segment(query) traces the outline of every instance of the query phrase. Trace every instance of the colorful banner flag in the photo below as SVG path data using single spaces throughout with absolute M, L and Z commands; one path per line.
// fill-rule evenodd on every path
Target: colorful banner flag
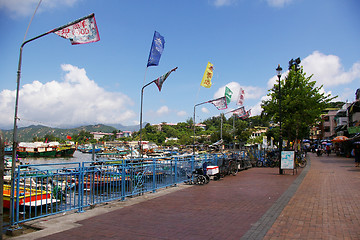
M 158 66 L 162 52 L 163 52 L 165 42 L 164 37 L 160 35 L 156 30 L 154 33 L 154 34 L 151 48 L 148 60 L 147 67 L 152 66 Z
M 159 90 L 160 92 L 162 88 L 162 86 L 164 82 L 170 74 L 171 72 L 176 71 L 177 67 L 173 69 L 168 72 L 155 80 L 154 81 L 157 86 Z
M 227 108 L 227 104 L 225 96 L 217 99 L 216 99 L 208 101 L 208 103 L 212 103 L 218 110 L 222 110 Z
M 214 65 L 209 62 L 208 63 L 205 71 L 200 85 L 207 88 L 210 88 L 212 84 L 211 81 L 213 74 L 213 70 L 214 70 L 213 66 Z
M 231 112 L 235 115 L 240 116 L 244 114 L 245 112 L 245 108 L 243 107 L 241 107 L 232 111 Z
M 242 116 L 238 116 L 242 119 L 245 119 L 249 117 L 250 117 L 251 113 L 251 109 L 249 110 L 244 114 Z
M 100 41 L 100 37 L 98 31 L 94 14 L 90 15 L 84 19 L 78 22 L 63 28 L 57 29 L 55 29 L 54 33 L 61 37 L 66 38 L 64 39 L 69 39 L 72 45 L 89 43 L 94 42 Z
M 237 105 L 241 105 L 239 106 L 243 105 L 244 101 L 245 93 L 245 91 L 241 88 L 240 87 L 238 99 L 237 101 Z
M 228 105 L 231 101 L 231 98 L 233 93 L 230 89 L 230 87 L 229 89 L 226 85 L 225 90 L 225 95 L 227 103 Z

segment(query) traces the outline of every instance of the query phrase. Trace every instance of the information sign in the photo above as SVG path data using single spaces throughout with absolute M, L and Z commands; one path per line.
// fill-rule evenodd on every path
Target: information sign
M 294 151 L 282 151 L 281 154 L 281 169 L 294 169 L 295 164 L 294 163 Z

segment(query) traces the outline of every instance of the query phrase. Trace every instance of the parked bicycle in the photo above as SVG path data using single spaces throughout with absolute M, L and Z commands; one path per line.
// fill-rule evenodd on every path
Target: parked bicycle
M 238 172 L 238 162 L 236 158 L 230 157 L 232 158 L 227 157 L 223 157 L 218 160 L 219 172 L 217 175 L 216 179 L 222 178 L 226 176 L 232 174 L 230 175 L 236 176 Z
M 300 166 L 298 167 L 303 168 L 307 165 L 306 153 L 302 152 L 295 152 L 295 162 L 296 166 Z
M 196 168 L 189 176 L 188 174 L 188 179 L 185 183 L 189 184 L 190 185 L 196 184 L 197 185 L 203 185 L 209 183 L 210 179 L 210 178 L 205 172 L 203 168 Z

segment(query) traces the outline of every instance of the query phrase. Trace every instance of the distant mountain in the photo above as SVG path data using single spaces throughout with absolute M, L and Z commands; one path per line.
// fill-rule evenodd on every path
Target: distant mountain
M 140 127 L 140 125 L 135 125 L 125 126 L 121 124 L 109 124 L 109 126 L 111 126 L 119 130 L 124 131 L 130 131 L 134 132 L 135 131 L 139 131 Z M 144 122 L 146 123 L 143 123 L 143 127 L 146 127 L 144 126 L 148 123 Z
M 126 131 L 138 131 L 140 126 L 125 126 L 118 124 L 113 126 L 109 126 L 101 124 L 93 125 L 82 126 L 74 128 L 65 129 L 59 128 L 53 128 L 40 125 L 33 125 L 26 127 L 19 128 L 17 132 L 17 137 L 19 142 L 29 142 L 33 141 L 33 138 L 36 137 L 42 138 L 46 135 L 52 135 L 61 139 L 65 139 L 69 135 L 73 135 L 77 134 L 82 130 L 90 132 L 101 132 L 110 133 L 117 130 Z M 13 138 L 13 130 L 2 130 L 4 136 L 5 142 L 11 142 Z

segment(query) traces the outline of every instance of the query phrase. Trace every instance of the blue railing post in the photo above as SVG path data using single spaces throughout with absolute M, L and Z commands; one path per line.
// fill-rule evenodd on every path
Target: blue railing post
M 194 154 L 191 158 L 191 172 L 190 173 L 192 177 L 191 178 L 192 182 L 193 180 L 193 175 L 192 174 L 194 170 L 195 156 Z
M 121 200 L 123 201 L 125 200 L 126 190 L 125 192 L 126 182 L 126 168 L 125 164 L 126 160 L 124 158 L 122 161 L 122 166 L 121 164 L 122 169 L 121 176 Z
M 19 208 L 20 202 L 19 204 L 20 200 L 20 166 L 18 166 L 18 169 L 16 174 L 15 172 L 16 189 L 16 208 L 12 211 L 15 213 L 16 211 L 16 217 L 15 224 L 18 225 L 19 219 L 19 212 L 20 206 Z M 25 203 L 25 195 L 24 197 L 24 205 Z M 24 190 L 24 196 L 26 192 Z M 15 206 L 15 204 L 12 205 Z M 24 186 L 25 188 L 25 185 Z
M 175 187 L 178 181 L 177 178 L 178 169 L 177 168 L 177 162 L 178 158 L 176 157 L 174 158 L 173 158 L 175 162 L 174 171 L 174 175 L 175 185 Z
M 84 212 L 83 207 L 84 201 L 83 203 L 84 197 L 84 161 L 79 168 L 79 172 L 78 189 L 78 204 L 79 208 L 78 212 Z
M 152 175 L 153 181 L 153 192 L 156 192 L 156 160 L 157 159 L 153 158 L 153 164 L 152 168 L 153 176 Z

